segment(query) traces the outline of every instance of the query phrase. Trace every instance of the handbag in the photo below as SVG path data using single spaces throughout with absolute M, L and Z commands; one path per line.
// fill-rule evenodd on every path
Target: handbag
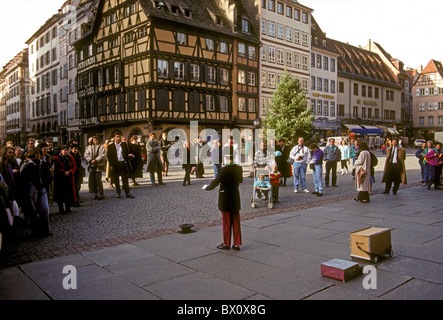
M 288 163 L 292 165 L 294 163 L 294 159 L 293 159 L 289 157 L 287 160 L 287 164 Z M 303 149 L 304 148 L 299 148 L 299 149 L 294 156 L 296 156 L 299 152 L 299 151 Z
M 365 177 L 366 177 L 367 173 L 367 171 L 362 168 L 360 168 L 357 174 L 358 184 L 359 188 L 363 182 Z

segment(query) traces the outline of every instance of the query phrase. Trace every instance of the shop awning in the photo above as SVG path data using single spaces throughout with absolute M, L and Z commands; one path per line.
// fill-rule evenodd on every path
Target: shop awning
M 381 135 L 381 136 L 384 135 L 384 130 L 375 126 L 365 125 L 363 125 L 364 129 L 364 135 L 378 136 Z
M 345 126 L 350 130 L 353 131 L 351 130 L 356 130 L 361 129 L 363 128 L 359 125 L 351 124 L 342 124 Z
M 399 135 L 399 133 L 396 129 L 392 128 L 388 128 L 390 127 L 387 128 L 390 134 L 395 135 Z

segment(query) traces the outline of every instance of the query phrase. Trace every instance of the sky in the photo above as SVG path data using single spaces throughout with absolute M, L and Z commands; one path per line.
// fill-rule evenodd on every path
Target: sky
M 443 24 L 441 17 L 443 10 L 443 0 L 299 0 L 300 3 L 314 10 L 313 14 L 320 27 L 330 38 L 357 46 L 365 46 L 369 39 L 378 43 L 393 57 L 403 61 L 406 67 L 416 68 L 421 65 L 425 66 L 432 59 L 443 61 L 443 40 L 440 41 Z M 0 69 L 26 46 L 25 42 L 61 7 L 65 0 L 0 0 Z

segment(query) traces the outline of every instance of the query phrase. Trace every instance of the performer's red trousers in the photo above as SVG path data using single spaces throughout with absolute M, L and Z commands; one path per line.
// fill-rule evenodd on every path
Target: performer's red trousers
M 240 219 L 240 213 L 238 212 L 222 212 L 223 224 L 223 237 L 224 243 L 226 246 L 230 246 L 231 240 L 231 231 L 232 229 L 234 242 L 232 243 L 237 246 L 243 245 L 242 244 L 241 234 Z

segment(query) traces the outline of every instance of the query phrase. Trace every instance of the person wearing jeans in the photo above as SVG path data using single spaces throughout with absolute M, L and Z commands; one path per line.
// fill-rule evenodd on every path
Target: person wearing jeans
M 315 189 L 313 193 L 312 191 L 312 195 L 323 196 L 323 191 L 322 170 L 322 166 L 324 154 L 322 150 L 320 150 L 317 144 L 311 144 L 310 147 L 313 153 L 311 162 L 310 163 L 311 168 L 313 165 L 313 173 L 314 187 Z
M 329 176 L 332 169 L 332 186 L 336 188 L 337 172 L 337 162 L 342 159 L 341 158 L 341 153 L 339 149 L 335 144 L 335 139 L 331 139 L 329 140 L 329 144 L 324 150 L 324 159 L 326 166 L 325 183 L 326 187 L 329 187 Z
M 294 161 L 293 164 L 294 193 L 297 193 L 299 184 L 301 184 L 302 191 L 309 194 L 309 190 L 306 187 L 306 178 L 305 180 L 307 165 L 310 160 L 311 156 L 309 149 L 304 144 L 304 138 L 300 137 L 298 140 L 298 145 L 293 148 L 290 153 L 289 157 Z

